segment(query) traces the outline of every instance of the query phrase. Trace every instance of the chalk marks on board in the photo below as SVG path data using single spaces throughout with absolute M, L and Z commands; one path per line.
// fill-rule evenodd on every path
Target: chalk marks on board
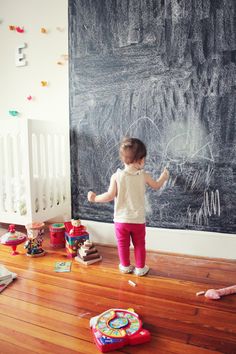
M 216 191 L 210 190 L 212 191 L 206 190 L 204 191 L 203 200 L 201 207 L 197 210 L 193 211 L 191 210 L 191 206 L 189 205 L 187 209 L 187 220 L 189 224 L 195 224 L 200 226 L 209 225 L 209 217 L 214 216 L 218 216 L 219 218 L 221 214 L 220 205 L 220 196 L 218 188 Z
M 147 190 L 147 222 L 149 226 L 172 228 L 177 228 L 236 233 L 236 91 L 235 87 L 236 67 L 236 30 L 235 25 L 236 2 L 230 0 L 225 2 L 205 0 L 187 0 L 166 2 L 162 1 L 151 2 L 138 0 L 103 2 L 95 1 L 69 0 L 70 91 L 71 159 L 72 183 L 72 206 L 75 214 L 79 214 L 81 218 L 107 222 L 112 222 L 113 214 L 112 202 L 105 205 L 90 205 L 86 200 L 87 190 L 92 189 L 99 193 L 107 189 L 110 177 L 120 165 L 118 150 L 120 141 L 125 135 L 136 136 L 146 143 L 148 150 L 146 169 L 156 178 L 164 166 L 169 165 L 170 179 L 163 189 L 155 193 Z

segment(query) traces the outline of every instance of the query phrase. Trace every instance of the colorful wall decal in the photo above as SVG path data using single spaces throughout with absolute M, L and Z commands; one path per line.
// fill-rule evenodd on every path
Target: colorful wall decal
M 17 26 L 16 28 L 15 26 L 15 30 L 19 33 L 24 33 L 25 31 L 23 27 L 21 27 Z
M 44 87 L 48 86 L 48 82 L 47 81 L 43 81 L 42 79 L 41 84 L 41 86 Z
M 9 110 L 9 114 L 14 117 L 19 115 L 19 112 L 15 110 Z

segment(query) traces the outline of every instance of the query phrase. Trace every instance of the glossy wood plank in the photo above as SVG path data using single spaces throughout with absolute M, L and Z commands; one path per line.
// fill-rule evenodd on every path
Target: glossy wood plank
M 207 300 L 204 296 L 196 297 L 197 291 L 236 284 L 236 261 L 218 260 L 180 255 L 148 252 L 147 263 L 151 268 L 148 277 L 139 277 L 121 274 L 118 269 L 118 258 L 116 248 L 96 245 L 103 258 L 102 262 L 87 267 L 73 261 L 70 273 L 55 273 L 54 266 L 56 261 L 68 260 L 64 249 L 58 250 L 50 248 L 48 232 L 45 234 L 44 248 L 48 252 L 44 257 L 34 258 L 27 257 L 22 245 L 18 247 L 20 254 L 16 256 L 11 256 L 9 247 L 0 246 L 0 262 L 18 274 L 18 278 L 0 294 L 0 328 L 1 354 L 13 353 L 16 348 L 18 353 L 94 353 L 98 352 L 94 344 L 89 325 L 90 318 L 112 307 L 123 308 L 133 307 L 143 321 L 144 327 L 151 332 L 152 338 L 150 343 L 132 347 L 125 347 L 113 353 L 161 353 L 165 354 L 176 353 L 205 354 L 222 353 L 231 354 L 236 353 L 236 295 L 227 296 L 218 301 Z M 128 279 L 136 282 L 136 287 L 129 286 Z M 0 235 L 6 232 L 5 224 L 0 230 Z

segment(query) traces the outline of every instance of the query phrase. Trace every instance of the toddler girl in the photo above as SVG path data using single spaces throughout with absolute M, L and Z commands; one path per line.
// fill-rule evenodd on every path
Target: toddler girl
M 121 143 L 119 152 L 121 161 L 124 163 L 124 170 L 118 169 L 111 177 L 108 191 L 99 195 L 91 191 L 88 192 L 88 202 L 102 203 L 109 202 L 115 199 L 114 208 L 114 219 L 116 239 L 117 239 L 118 251 L 120 261 L 119 268 L 122 273 L 130 273 L 134 272 L 137 276 L 143 276 L 148 273 L 149 268 L 145 263 L 146 258 L 145 239 L 146 232 L 145 217 L 145 184 L 154 189 L 160 189 L 164 183 L 169 177 L 168 169 L 164 169 L 158 180 L 154 180 L 149 174 L 144 171 L 145 158 L 147 153 L 146 147 L 142 141 L 136 138 L 125 138 Z M 130 241 L 131 239 L 134 247 L 135 263 L 135 269 L 130 263 Z

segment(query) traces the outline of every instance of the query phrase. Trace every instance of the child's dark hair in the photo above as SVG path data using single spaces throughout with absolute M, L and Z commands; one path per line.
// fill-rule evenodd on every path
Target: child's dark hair
M 146 147 L 144 143 L 140 140 L 136 138 L 132 138 L 126 137 L 122 140 L 119 151 L 120 159 L 126 164 L 130 164 L 140 160 L 146 157 L 147 153 Z

